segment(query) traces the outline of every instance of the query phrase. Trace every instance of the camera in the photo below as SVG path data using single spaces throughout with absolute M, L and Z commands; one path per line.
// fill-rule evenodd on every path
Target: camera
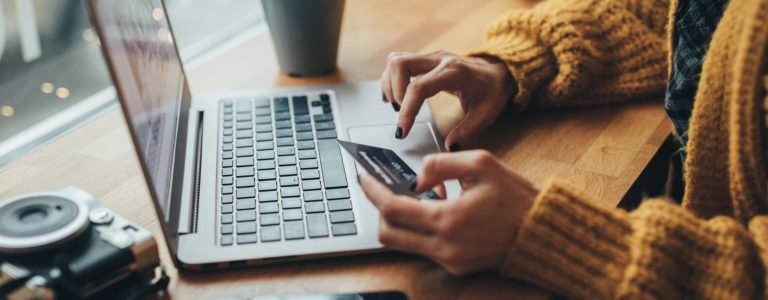
M 149 292 L 164 289 L 169 281 L 160 265 L 157 244 L 150 232 L 100 206 L 94 197 L 84 191 L 74 187 L 69 187 L 54 192 L 27 194 L 0 202 L 0 299 L 121 299 L 138 298 Z

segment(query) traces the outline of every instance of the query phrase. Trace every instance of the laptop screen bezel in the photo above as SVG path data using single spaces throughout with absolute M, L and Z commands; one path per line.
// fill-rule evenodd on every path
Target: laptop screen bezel
M 131 118 L 124 95 L 121 90 L 120 82 L 113 65 L 114 61 L 109 51 L 107 38 L 101 40 L 102 46 L 100 47 L 107 65 L 127 126 L 129 130 L 136 154 L 140 162 L 144 178 L 150 193 L 154 207 L 169 249 L 173 257 L 176 258 L 181 207 L 181 202 L 184 179 L 185 157 L 187 145 L 187 138 L 189 114 L 189 110 L 191 103 L 191 95 L 186 74 L 183 64 L 179 61 L 181 68 L 182 84 L 178 122 L 175 135 L 176 139 L 175 148 L 173 152 L 173 166 L 171 172 L 171 183 L 169 187 L 170 191 L 163 191 L 170 194 L 170 200 L 168 207 L 168 216 L 166 217 L 152 181 L 150 172 L 142 155 L 137 133 L 131 124 Z M 87 0 L 89 11 L 93 25 L 99 37 L 104 36 L 108 31 L 103 29 L 105 25 L 99 14 L 101 2 L 110 1 L 110 5 L 117 5 L 121 1 L 107 0 Z M 178 48 L 174 41 L 174 47 L 177 57 L 181 58 Z M 174 37 L 172 25 L 168 22 L 170 34 Z M 167 13 L 164 1 L 160 1 L 163 11 Z

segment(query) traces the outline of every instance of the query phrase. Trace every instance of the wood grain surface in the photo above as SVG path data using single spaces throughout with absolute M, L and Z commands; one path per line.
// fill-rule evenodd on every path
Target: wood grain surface
M 529 284 L 501 277 L 492 272 L 460 277 L 451 276 L 429 260 L 406 254 L 386 253 L 328 259 L 255 268 L 198 273 L 180 273 L 173 267 L 162 237 L 122 115 L 115 109 L 68 133 L 0 170 L 0 199 L 32 191 L 52 190 L 71 185 L 80 187 L 95 195 L 105 205 L 154 232 L 161 243 L 161 256 L 173 279 L 169 289 L 171 297 L 181 299 L 210 299 L 218 297 L 311 292 L 343 292 L 400 289 L 414 299 L 501 299 L 516 298 L 535 299 L 548 298 L 551 294 Z M 533 2 L 495 0 L 489 1 L 460 0 L 454 1 L 367 0 L 347 1 L 341 42 L 338 73 L 320 78 L 291 78 L 279 74 L 269 35 L 258 35 L 189 71 L 189 77 L 193 92 L 229 89 L 367 80 L 377 79 L 384 67 L 386 55 L 392 51 L 410 51 L 421 52 L 439 49 L 461 52 L 479 44 L 486 24 L 507 10 L 528 8 Z M 504 115 L 470 146 L 490 149 L 512 168 L 541 184 L 555 177 L 567 181 L 605 206 L 616 206 L 670 132 L 671 126 L 665 116 L 660 98 L 643 102 L 610 107 Z M 462 115 L 455 98 L 442 94 L 429 101 L 441 132 L 445 133 Z M 369 101 L 381 101 L 377 94 Z

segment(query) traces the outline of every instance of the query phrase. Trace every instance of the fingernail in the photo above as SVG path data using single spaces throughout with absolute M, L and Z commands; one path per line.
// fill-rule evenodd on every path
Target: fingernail
M 401 111 L 400 110 L 400 105 L 393 101 L 394 102 L 391 102 L 392 105 L 394 110 L 397 112 Z
M 449 151 L 451 152 L 455 152 L 460 151 L 460 147 L 458 143 L 454 143 L 449 146 Z
M 382 93 L 382 101 L 386 103 L 387 101 L 386 95 L 383 91 Z
M 402 137 L 403 129 L 401 127 L 397 127 L 395 134 L 395 136 L 398 140 L 399 139 Z
M 415 192 L 417 185 L 417 180 L 415 177 L 414 180 L 411 184 L 409 188 L 410 188 L 410 190 Z

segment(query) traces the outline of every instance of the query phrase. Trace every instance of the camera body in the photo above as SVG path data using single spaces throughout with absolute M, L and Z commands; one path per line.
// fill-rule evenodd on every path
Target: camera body
M 0 203 L 0 286 L 0 298 L 19 299 L 54 299 L 117 298 L 130 298 L 129 294 L 146 287 L 161 273 L 157 244 L 150 232 L 100 206 L 94 197 L 78 188 L 70 187 L 53 192 L 29 194 L 13 198 Z

